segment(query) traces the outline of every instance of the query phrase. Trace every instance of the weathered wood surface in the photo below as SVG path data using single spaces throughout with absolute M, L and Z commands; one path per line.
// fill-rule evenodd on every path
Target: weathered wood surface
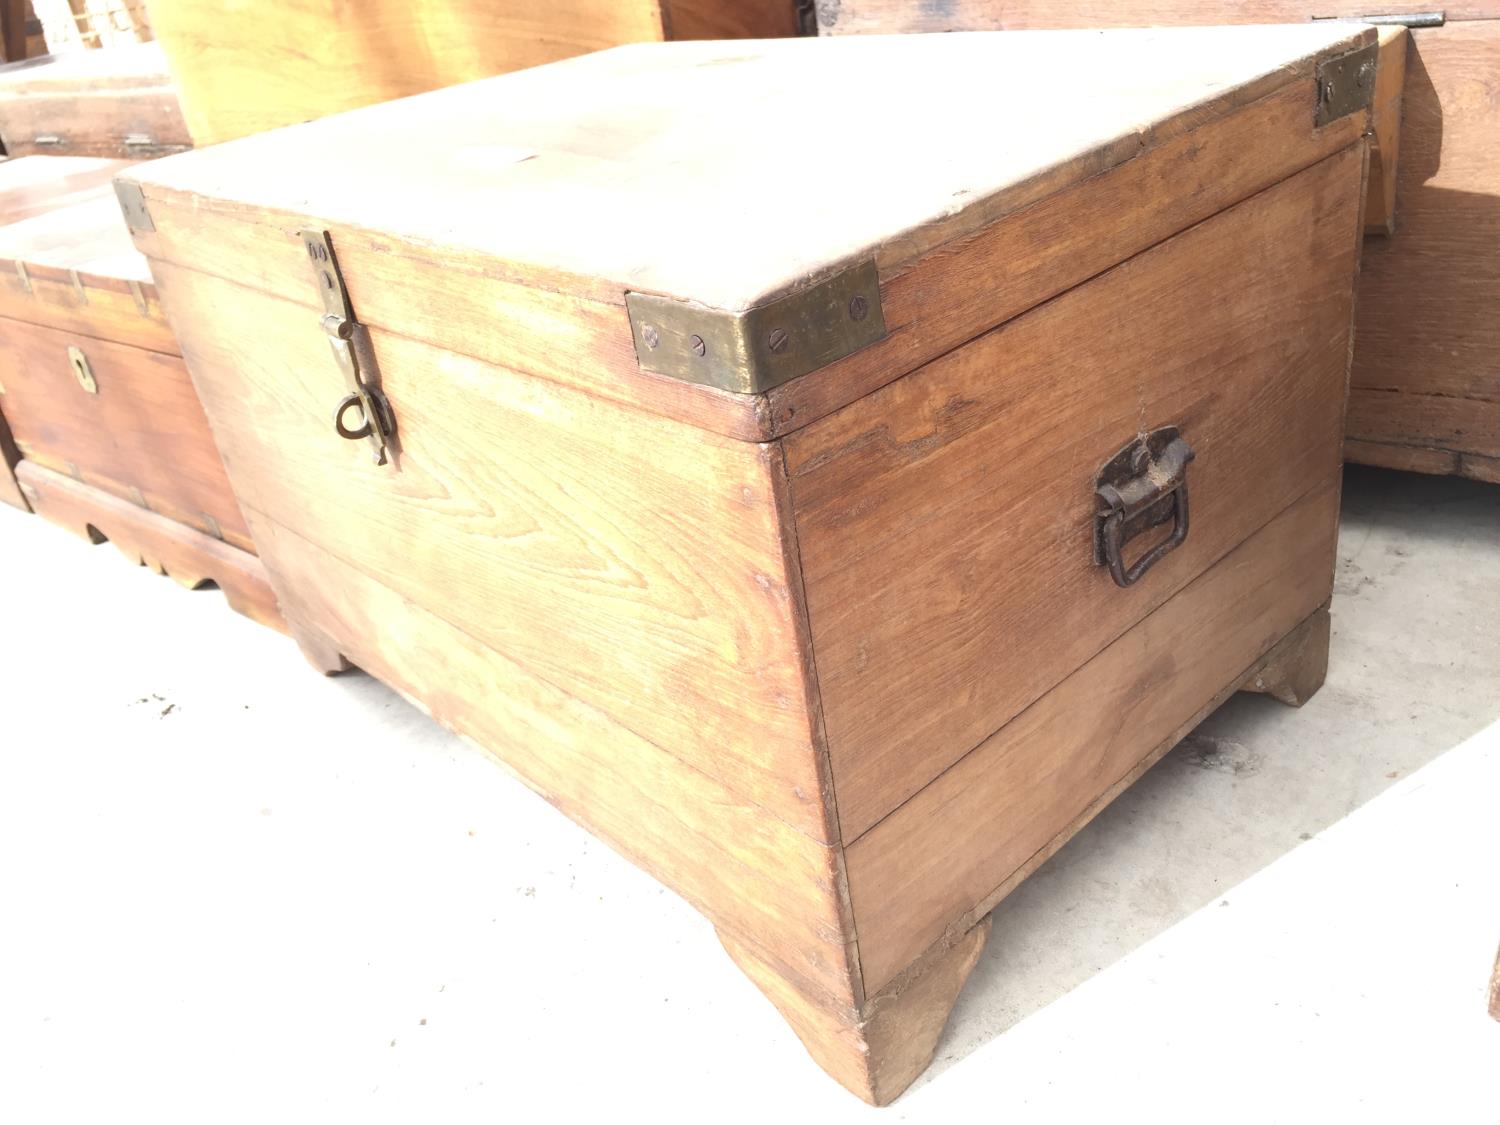
M 1164 0 L 970 0 L 935 0 L 919 3 L 908 0 L 818 0 L 817 13 L 819 32 L 824 35 L 1013 30 L 1040 28 L 1108 28 L 1187 24 L 1251 24 L 1302 23 L 1311 15 L 1349 18 L 1372 14 L 1412 14 L 1443 10 L 1449 21 L 1500 17 L 1500 4 L 1493 0 L 1474 0 L 1457 6 L 1435 5 L 1428 0 L 1312 0 Z
M 0 138 L 9 156 L 46 154 L 143 159 L 178 151 L 191 144 L 162 52 L 156 43 L 141 43 L 51 56 L 16 68 L 0 67 Z
M 8 224 L 97 197 L 101 189 L 106 189 L 114 176 L 130 165 L 130 161 L 94 157 L 32 156 L 0 162 L 0 224 Z
M 1329 597 L 1333 574 L 1338 487 L 1335 473 L 1155 612 L 1109 646 L 847 849 L 848 878 L 866 987 L 875 991 L 930 946 L 984 914 L 1240 685 L 1253 664 Z
M 1367 246 L 1361 275 L 1356 349 L 1351 378 L 1349 436 L 1353 442 L 1405 446 L 1455 455 L 1449 463 L 1459 470 L 1500 458 L 1500 291 L 1500 147 L 1500 18 L 1413 32 L 1404 103 L 1403 142 L 1398 178 L 1396 236 Z M 1351 444 L 1351 456 L 1359 458 L 1365 445 Z
M 212 581 L 223 593 L 228 604 L 238 612 L 268 627 L 285 631 L 274 594 L 261 561 L 255 555 L 104 491 L 57 473 L 27 459 L 17 467 L 16 476 L 33 510 L 44 518 L 96 543 L 108 540 L 129 559 L 194 590 Z
M 764 960 L 754 948 L 742 945 L 730 934 L 720 931 L 721 941 L 733 959 L 775 1005 L 821 1067 L 844 1086 L 874 1106 L 885 1106 L 899 1096 L 930 1064 L 958 996 L 982 954 L 990 932 L 990 919 L 986 916 L 951 945 L 857 1009 L 838 1010 L 808 998 L 773 965 Z
M 799 831 L 711 774 L 708 762 L 690 762 L 654 728 L 644 736 L 581 693 L 484 643 L 468 629 L 485 602 L 475 597 L 460 624 L 451 623 L 326 549 L 250 508 L 247 515 L 293 633 L 308 632 L 328 639 L 324 659 L 336 649 L 359 667 L 390 684 L 438 721 L 490 751 L 541 795 L 683 895 L 722 929 L 755 948 L 803 991 L 831 1009 L 844 1010 L 862 1003 L 842 899 L 841 859 L 838 849 Z M 666 710 L 677 704 L 662 690 L 649 698 Z M 569 640 L 558 622 L 550 634 L 565 645 Z
M 164 353 L 178 353 L 177 344 L 160 306 L 146 258 L 133 246 L 112 189 L 105 186 L 84 193 L 71 205 L 0 227 L 0 317 L 29 322 L 87 337 L 95 337 Z
M 5 393 L 0 402 L 19 452 L 25 458 L 128 499 L 138 490 L 149 509 L 207 534 L 221 533 L 225 540 L 241 549 L 254 550 L 184 362 L 179 357 L 11 320 L 0 320 L 0 371 L 5 372 Z M 86 355 L 98 392 L 87 393 L 76 377 L 67 352 L 74 345 Z
M 1371 165 L 1366 201 L 1365 229 L 1368 233 L 1390 235 L 1395 232 L 1396 195 L 1407 56 L 1410 48 L 1410 36 L 1404 27 L 1383 25 L 1379 30 L 1379 49 L 1376 84 L 1371 111 Z
M 136 171 L 159 229 L 136 236 L 144 252 L 318 308 L 296 229 L 315 219 L 329 228 L 361 322 L 751 441 L 769 439 L 806 425 L 1031 306 L 1348 145 L 1368 126 L 1360 113 L 1314 128 L 1314 59 L 1375 39 L 1368 28 L 1295 28 L 1293 59 L 1276 54 L 1275 36 L 1251 37 L 1234 53 L 1207 49 L 1244 41 L 1207 30 L 1140 34 L 1139 46 L 1180 78 L 1126 97 L 1111 82 L 1122 56 L 1089 36 L 941 37 L 923 41 L 915 65 L 934 100 L 1002 104 L 1031 96 L 1037 72 L 1078 50 L 1097 53 L 1096 65 L 1078 68 L 1085 87 L 1044 124 L 1037 120 L 1003 146 L 974 146 L 934 125 L 968 128 L 948 115 L 895 105 L 910 121 L 855 117 L 848 145 L 830 146 L 808 131 L 788 130 L 783 158 L 828 188 L 810 203 L 805 193 L 765 192 L 766 162 L 737 140 L 761 111 L 777 120 L 779 97 L 789 118 L 845 70 L 878 84 L 911 39 L 633 48 L 360 112 L 340 119 L 156 162 Z M 748 300 L 867 253 L 881 262 L 887 339 L 767 397 L 731 395 L 640 371 L 622 301 L 630 287 L 676 291 L 701 302 Z M 920 144 L 893 167 L 882 138 L 890 128 Z M 269 165 L 319 168 L 316 178 L 270 175 Z M 443 209 L 429 206 L 432 181 L 453 187 Z M 699 98 L 675 96 L 676 83 L 709 82 Z M 752 62 L 714 67 L 699 64 L 755 51 Z M 611 82 L 610 99 L 590 95 L 589 80 Z M 989 49 L 1003 65 L 962 65 Z M 696 157 L 688 168 L 662 155 L 690 149 Z M 216 199 L 211 213 L 194 202 L 199 191 Z M 568 151 L 547 148 L 556 135 L 569 137 Z M 197 248 L 211 236 L 216 252 L 208 259 Z
M 1359 218 L 1360 150 L 1343 152 L 1035 310 L 786 440 L 786 451 L 829 749 L 844 840 L 854 839 L 1140 618 L 1151 611 L 1338 465 Z M 1187 542 L 1131 589 L 1117 590 L 1093 558 L 1093 473 L 1139 430 L 1177 423 L 1198 457 L 1189 468 L 1193 528 Z
M 704 0 L 554 0 L 546 4 L 493 3 L 486 0 L 367 0 L 354 13 L 338 0 L 279 0 L 251 5 L 208 5 L 195 0 L 152 0 L 153 31 L 165 51 L 178 84 L 189 131 L 201 146 L 364 106 L 628 43 L 676 38 L 760 38 L 793 35 L 797 29 L 794 0 L 738 0 L 733 4 Z
M 243 505 L 306 537 L 535 673 L 730 784 L 773 815 L 825 842 L 833 839 L 812 744 L 810 706 L 798 659 L 797 593 L 784 558 L 777 504 L 781 467 L 780 451 L 690 429 L 651 415 L 617 409 L 590 396 L 385 332 L 372 333 L 384 391 L 395 408 L 400 449 L 396 468 L 374 467 L 364 444 L 339 439 L 329 419 L 345 388 L 317 315 L 305 306 L 157 262 L 157 280 Z M 304 258 L 289 285 L 312 286 Z

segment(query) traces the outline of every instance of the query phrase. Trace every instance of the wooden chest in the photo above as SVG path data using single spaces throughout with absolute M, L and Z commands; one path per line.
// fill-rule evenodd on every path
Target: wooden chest
M 344 0 L 263 0 L 254 4 L 205 4 L 198 0 L 151 0 L 153 31 L 165 50 L 180 89 L 188 126 L 197 144 L 206 145 L 371 104 L 541 64 L 621 44 L 650 41 L 787 37 L 811 28 L 811 0 L 550 0 L 546 4 L 513 0 L 362 0 L 354 11 Z
M 0 227 L 0 399 L 8 499 L 97 542 L 109 539 L 127 555 L 191 587 L 214 581 L 234 608 L 261 622 L 280 628 L 275 599 L 253 546 L 143 256 L 133 246 L 108 180 L 64 206 Z M 12 172 L 24 172 L 35 187 L 38 165 L 58 164 L 54 185 L 78 160 L 38 156 L 0 164 L 0 193 Z M 110 172 L 129 166 L 94 160 Z
M 131 168 L 120 187 L 291 629 L 320 668 L 353 661 L 499 756 L 542 793 L 694 902 L 832 1075 L 869 1100 L 889 1101 L 924 1068 L 998 900 L 1224 697 L 1246 686 L 1299 703 L 1322 682 L 1370 91 L 1356 80 L 1376 41 L 1367 27 L 1311 25 L 1279 29 L 876 38 L 634 46 L 392 103 Z M 898 74 L 903 96 L 869 101 Z
M 1360 288 L 1346 450 L 1349 461 L 1500 482 L 1500 280 L 1500 152 L 1500 1 L 1481 0 L 1442 12 L 1428 3 L 1286 0 L 952 0 L 939 4 L 916 4 L 901 0 L 818 0 L 819 29 L 824 34 L 1124 26 L 1150 24 L 1231 24 L 1305 21 L 1311 17 L 1370 17 L 1410 26 L 1410 50 L 1405 65 L 1400 157 L 1394 191 L 1394 236 L 1366 245 Z
M 153 42 L 38 57 L 0 66 L 0 142 L 9 156 L 48 154 L 141 159 L 181 151 L 191 144 L 161 48 Z

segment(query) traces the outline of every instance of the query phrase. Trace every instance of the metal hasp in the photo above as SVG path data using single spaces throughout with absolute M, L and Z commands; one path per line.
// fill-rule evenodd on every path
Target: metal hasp
M 644 370 L 737 393 L 756 394 L 823 367 L 885 337 L 886 331 L 880 302 L 879 279 L 873 260 L 850 267 L 824 280 L 744 312 L 728 312 L 669 297 L 627 292 L 626 299 L 638 361 Z
M 333 250 L 329 234 L 323 230 L 303 229 L 300 235 L 311 262 L 325 312 L 321 321 L 336 362 L 344 378 L 347 391 L 334 410 L 334 427 L 339 436 L 351 440 L 366 439 L 370 445 L 374 462 L 378 465 L 386 464 L 388 443 L 394 432 L 394 420 L 388 402 L 379 390 L 364 381 L 353 341 L 357 323 Z
M 67 353 L 71 368 L 78 383 L 86 393 L 97 395 L 98 391 L 97 383 L 85 354 L 77 346 L 68 346 Z
M 1401 26 L 1411 29 L 1443 27 L 1446 21 L 1444 11 L 1385 14 L 1373 14 L 1353 16 L 1312 16 L 1314 22 L 1336 21 L 1365 23 L 1374 25 Z
M 1371 44 L 1353 52 L 1323 61 L 1316 67 L 1317 103 L 1314 125 L 1321 127 L 1350 114 L 1369 108 L 1373 100 L 1377 70 L 1378 44 Z
M 1186 468 L 1196 455 L 1174 426 L 1167 426 L 1137 437 L 1109 460 L 1095 477 L 1095 494 L 1100 506 L 1096 516 L 1095 562 L 1108 567 L 1114 581 L 1120 588 L 1132 585 L 1159 560 L 1182 543 L 1189 532 L 1189 516 Z M 1170 520 L 1174 524 L 1170 534 L 1127 568 L 1122 551 L 1131 539 Z

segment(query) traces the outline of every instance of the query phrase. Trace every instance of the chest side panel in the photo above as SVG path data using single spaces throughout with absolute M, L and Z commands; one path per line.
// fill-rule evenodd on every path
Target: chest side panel
M 1161 244 L 786 440 L 788 470 L 843 839 L 851 841 L 1335 469 L 1339 461 L 1364 150 L 1359 144 Z M 1192 532 L 1135 586 L 1120 590 L 1094 561 L 1095 473 L 1137 433 L 1175 424 L 1198 456 L 1188 469 Z
M 11 156 L 58 155 L 146 159 L 185 149 L 191 145 L 174 90 L 164 76 L 159 84 L 125 89 L 79 89 L 68 91 L 52 90 L 0 98 L 0 136 Z
M 345 387 L 314 309 L 162 263 L 152 265 L 241 502 L 252 515 L 309 541 L 334 561 L 325 582 L 336 588 L 356 573 L 407 599 L 489 649 L 723 782 L 786 822 L 820 839 L 829 838 L 804 680 L 795 596 L 789 584 L 777 498 L 780 459 L 769 447 L 722 438 L 375 329 L 366 356 L 394 410 L 398 451 L 391 465 L 375 466 L 365 443 L 340 439 L 330 419 Z M 378 657 L 396 641 L 377 619 L 347 621 L 334 639 L 353 654 Z M 312 296 L 313 279 L 295 235 L 285 244 L 285 288 Z
M 874 990 L 948 932 L 961 932 L 966 917 L 980 918 L 1148 766 L 1238 687 L 1255 661 L 1327 600 L 1333 580 L 1340 480 L 1336 470 L 1274 519 L 850 846 L 847 857 L 849 883 L 866 984 Z
M 181 357 L 14 321 L 0 322 L 0 367 L 6 389 L 0 403 L 18 448 L 25 458 L 121 496 L 140 500 L 151 510 L 250 550 L 249 532 L 233 495 L 203 411 Z M 82 355 L 96 391 L 86 390 L 75 369 L 70 347 Z
M 1349 425 L 1351 439 L 1500 456 L 1500 279 L 1500 155 L 1494 140 L 1500 133 L 1500 18 L 1414 31 L 1405 92 L 1401 158 L 1398 167 L 1396 235 L 1367 244 L 1362 270 Z

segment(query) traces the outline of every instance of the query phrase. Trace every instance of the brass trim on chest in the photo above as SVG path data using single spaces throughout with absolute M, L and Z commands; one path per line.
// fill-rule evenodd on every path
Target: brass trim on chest
M 638 361 L 644 370 L 733 392 L 751 394 L 762 392 L 839 360 L 886 336 L 876 266 L 870 260 L 762 306 L 735 314 L 672 298 L 639 293 L 625 294 Z

